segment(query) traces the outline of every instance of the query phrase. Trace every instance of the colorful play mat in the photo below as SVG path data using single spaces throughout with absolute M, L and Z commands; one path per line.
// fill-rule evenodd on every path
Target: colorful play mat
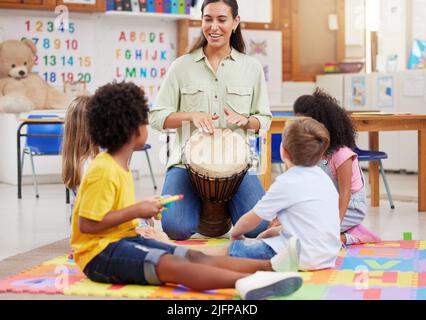
M 301 289 L 291 296 L 274 299 L 330 300 L 426 300 L 426 241 L 395 241 L 353 246 L 341 250 L 335 269 L 329 269 L 313 272 L 302 272 L 304 283 Z M 161 286 L 114 285 L 91 282 L 67 256 L 62 256 L 24 271 L 17 275 L 0 280 L 0 293 L 10 292 L 15 293 L 39 293 L 65 295 L 124 298 L 161 299 L 198 300 L 222 300 L 239 299 L 238 295 L 234 289 L 215 290 L 201 292 L 192 291 L 182 286 Z M 177 243 L 193 247 L 221 245 L 228 242 L 224 239 L 195 239 Z

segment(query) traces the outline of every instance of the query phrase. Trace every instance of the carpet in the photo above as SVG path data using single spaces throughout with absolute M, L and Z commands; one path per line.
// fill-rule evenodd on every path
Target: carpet
M 342 249 L 338 257 L 335 269 L 328 269 L 312 272 L 301 272 L 304 282 L 301 289 L 291 296 L 287 297 L 277 297 L 273 299 L 328 300 L 426 300 L 426 241 L 389 241 L 375 244 L 358 245 Z M 75 264 L 64 255 L 50 260 L 28 269 L 16 275 L 10 276 L 0 281 L 0 292 L 64 295 L 121 298 L 197 300 L 226 300 L 239 299 L 238 295 L 234 289 L 213 290 L 202 292 L 191 291 L 183 286 L 162 286 L 115 285 L 95 283 L 87 279 Z M 202 246 L 211 246 L 225 244 L 229 240 L 221 239 L 193 239 L 178 243 L 193 247 Z

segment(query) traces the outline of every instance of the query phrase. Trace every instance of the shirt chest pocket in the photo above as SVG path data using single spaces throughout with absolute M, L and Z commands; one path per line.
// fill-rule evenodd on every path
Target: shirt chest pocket
M 253 87 L 227 86 L 226 100 L 226 104 L 230 107 L 236 112 L 246 115 L 250 115 L 252 101 L 253 93 Z
M 181 92 L 180 99 L 181 99 L 180 106 L 180 111 L 187 112 L 196 112 L 194 111 L 203 112 L 208 112 L 208 99 L 206 91 L 203 87 L 195 86 L 181 88 Z

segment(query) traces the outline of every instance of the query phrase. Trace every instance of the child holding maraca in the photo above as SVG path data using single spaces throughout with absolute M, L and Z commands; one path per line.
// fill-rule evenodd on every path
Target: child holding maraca
M 158 230 L 155 230 L 153 221 L 150 219 L 142 219 L 140 224 L 136 229 L 139 234 L 143 237 L 147 239 L 152 239 L 160 241 L 169 241 L 169 238 L 166 233 Z M 154 216 L 154 220 L 160 221 L 163 215 L 162 212 L 166 210 L 172 206 L 175 202 L 183 199 L 185 197 L 182 195 L 177 195 L 173 196 L 169 195 L 159 197 L 163 200 L 159 201 L 163 205 L 163 209 Z

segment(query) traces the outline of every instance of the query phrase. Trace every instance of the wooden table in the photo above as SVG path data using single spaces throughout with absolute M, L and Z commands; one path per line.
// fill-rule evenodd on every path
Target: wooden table
M 357 131 L 362 132 L 369 132 L 369 146 L 370 150 L 379 150 L 379 131 L 418 131 L 418 212 L 426 212 L 426 115 L 410 114 L 371 114 L 353 113 L 351 117 Z M 273 117 L 270 130 L 262 136 L 262 171 L 264 174 L 260 176 L 263 187 L 267 190 L 271 184 L 271 135 L 275 133 L 282 133 L 286 121 L 293 118 L 288 116 L 281 117 Z M 378 162 L 374 161 L 369 163 L 369 178 L 371 186 L 371 207 L 379 207 L 379 169 Z

